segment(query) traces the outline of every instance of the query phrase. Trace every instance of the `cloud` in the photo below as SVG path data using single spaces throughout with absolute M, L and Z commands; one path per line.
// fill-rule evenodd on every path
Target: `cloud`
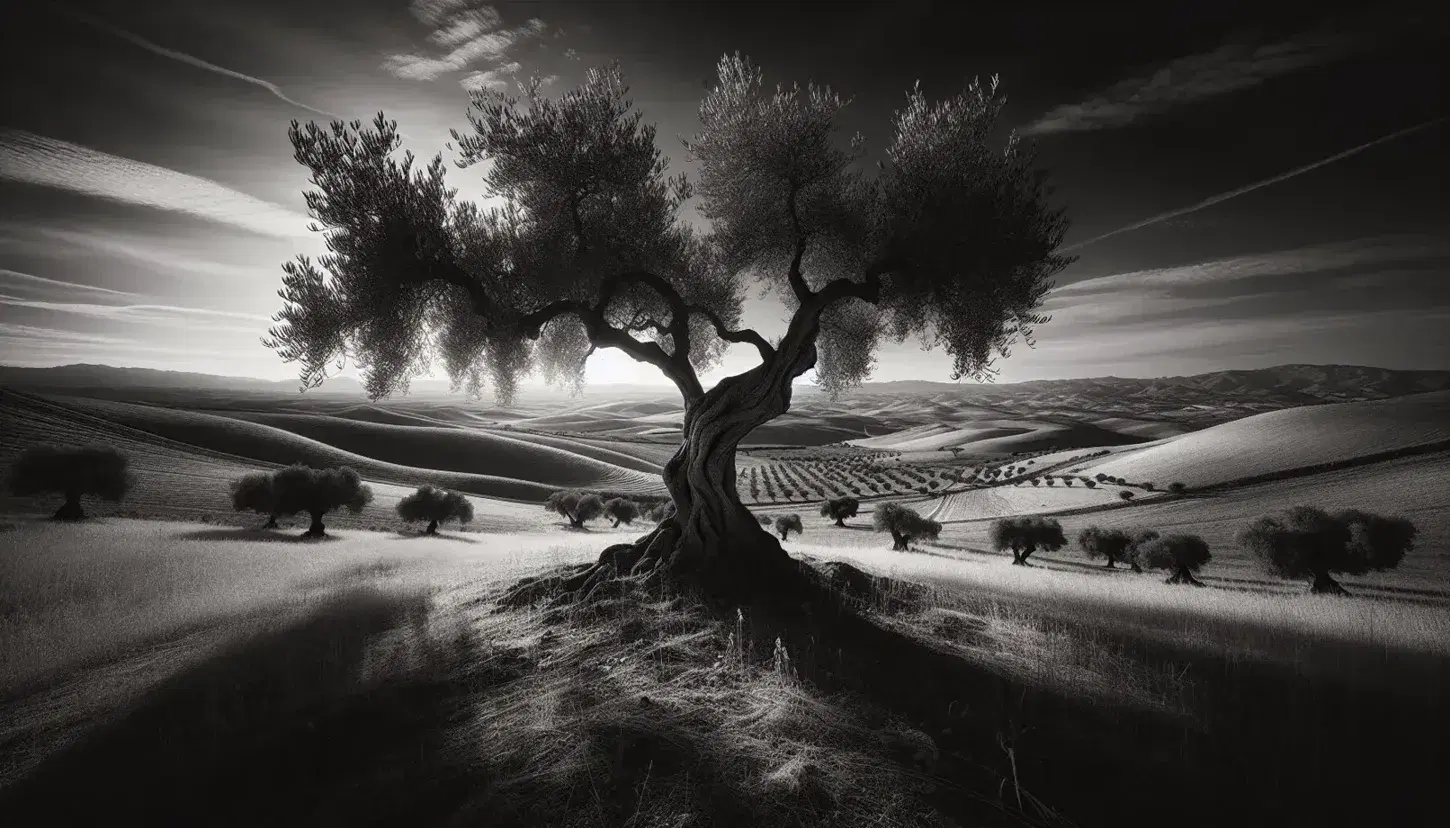
M 1123 292 L 1135 293 L 1151 289 L 1178 288 L 1250 279 L 1332 271 L 1375 266 L 1389 263 L 1450 256 L 1450 242 L 1437 237 L 1404 234 L 1383 236 L 1226 258 L 1180 266 L 1126 272 L 1094 277 L 1057 287 L 1049 295 L 1049 299 L 1061 299 L 1066 295 Z
M 130 346 L 141 344 L 138 340 L 117 337 L 5 322 L 0 324 L 0 339 L 23 340 L 28 346 L 39 345 L 50 345 L 54 346 L 69 345 Z M 7 364 L 12 364 L 9 359 L 7 355 Z
M 91 228 L 73 229 L 17 222 L 0 221 L 0 245 L 19 248 L 50 259 L 70 259 L 79 247 L 108 258 L 124 258 L 146 265 L 146 272 L 151 275 L 161 271 L 189 277 L 202 274 L 233 280 L 255 279 L 262 274 L 280 272 L 280 265 L 270 262 L 264 265 L 232 264 L 215 257 L 225 251 L 218 240 L 190 234 L 185 238 L 150 238 L 138 243 L 141 238 L 136 233 L 121 234 Z
M 490 89 L 502 90 L 507 88 L 514 79 L 514 75 L 521 69 L 520 64 L 516 62 L 511 62 L 490 70 L 474 71 L 460 80 L 460 85 L 469 90 Z
M 26 299 L 0 294 L 0 305 L 75 314 L 91 318 L 163 326 L 188 326 L 205 323 L 209 329 L 261 333 L 272 320 L 263 315 L 202 308 L 152 304 L 109 305 L 77 302 L 56 302 Z M 257 323 L 249 327 L 220 325 L 207 319 L 234 319 Z
M 1450 116 L 1440 116 L 1397 131 L 1280 174 L 1236 189 L 1215 195 L 1194 204 L 1157 215 L 1064 247 L 1059 251 L 1066 253 L 1125 232 L 1169 221 L 1314 170 L 1364 151 L 1378 145 L 1450 120 Z
M 58 288 L 64 291 L 88 291 L 110 295 L 126 297 L 135 297 L 139 294 L 104 287 L 82 284 L 54 279 L 21 272 L 5 268 L 0 268 L 0 283 L 9 282 L 30 286 L 39 286 L 52 289 Z
M 299 102 L 286 95 L 277 85 L 268 81 L 211 63 L 189 54 L 158 45 L 134 33 L 108 23 L 87 13 L 56 4 L 56 10 L 87 25 L 106 31 L 153 53 L 217 74 L 245 82 L 263 88 L 279 99 L 291 105 L 319 114 L 339 119 L 343 116 Z
M 210 180 L 20 130 L 0 129 L 0 178 L 71 191 L 118 202 L 183 213 L 261 234 L 281 238 L 311 237 L 308 216 L 237 191 Z
M 433 80 L 443 75 L 461 71 L 479 61 L 502 62 L 514 46 L 524 41 L 542 37 L 548 28 L 542 20 L 535 18 L 513 28 L 503 28 L 501 15 L 492 6 L 465 0 L 414 0 L 410 8 L 415 18 L 434 28 L 427 40 L 448 51 L 439 56 L 410 53 L 388 56 L 382 67 L 398 77 L 415 80 Z M 463 80 L 473 88 L 488 86 L 493 79 L 478 78 L 483 73 L 475 72 Z M 495 66 L 494 71 L 511 72 Z
M 1176 59 L 1145 75 L 1125 79 L 1083 102 L 1055 107 L 1023 130 L 1027 135 L 1109 129 L 1127 126 L 1139 121 L 1198 101 L 1257 86 L 1272 78 L 1347 57 L 1366 47 L 1363 39 L 1335 33 L 1307 32 L 1277 43 L 1228 43 L 1212 51 Z

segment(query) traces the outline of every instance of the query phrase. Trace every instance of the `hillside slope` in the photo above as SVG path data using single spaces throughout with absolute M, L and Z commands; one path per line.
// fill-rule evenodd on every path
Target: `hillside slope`
M 1264 413 L 1130 449 L 1084 464 L 1084 475 L 1102 473 L 1135 482 L 1150 481 L 1161 487 L 1178 480 L 1194 488 L 1377 454 L 1450 441 L 1450 392 L 1435 392 L 1382 400 L 1308 406 Z

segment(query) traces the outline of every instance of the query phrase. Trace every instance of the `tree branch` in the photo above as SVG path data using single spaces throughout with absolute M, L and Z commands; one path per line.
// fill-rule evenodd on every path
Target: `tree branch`
M 753 345 L 759 352 L 763 360 L 767 362 L 775 356 L 775 349 L 759 334 L 752 329 L 730 330 L 715 312 L 707 308 L 692 304 L 689 308 L 690 312 L 699 314 L 705 317 L 714 327 L 718 336 L 728 342 Z
M 797 299 L 803 303 L 812 293 L 803 276 L 801 267 L 808 236 L 804 231 L 797 207 L 797 200 L 801 187 L 793 181 L 787 199 L 787 209 L 796 237 L 795 251 L 788 272 L 788 281 Z

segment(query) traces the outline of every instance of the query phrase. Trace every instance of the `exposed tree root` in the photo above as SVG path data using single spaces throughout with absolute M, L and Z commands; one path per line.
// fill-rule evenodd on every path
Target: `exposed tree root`
M 1198 587 L 1205 587 L 1204 583 L 1196 579 L 1190 571 L 1181 567 L 1171 576 L 1165 580 L 1165 584 L 1186 584 Z
M 1351 594 L 1327 573 L 1321 573 L 1316 575 L 1311 585 L 1310 593 L 1318 595 L 1348 596 Z

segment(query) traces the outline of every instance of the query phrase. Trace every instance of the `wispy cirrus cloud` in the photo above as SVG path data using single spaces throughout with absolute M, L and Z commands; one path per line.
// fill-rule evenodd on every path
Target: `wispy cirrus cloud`
M 39 288 L 49 291 L 66 293 L 89 292 L 122 297 L 136 297 L 140 294 L 100 286 L 90 285 L 44 277 L 0 267 L 0 284 L 8 284 L 21 288 Z
M 231 78 L 263 88 L 279 99 L 293 106 L 319 114 L 341 119 L 343 116 L 300 102 L 288 96 L 274 83 L 206 61 L 191 54 L 161 46 L 130 31 L 114 25 L 89 14 L 57 3 L 55 9 L 77 21 L 112 34 L 148 51 L 212 73 Z
M 414 0 L 409 9 L 417 19 L 434 28 L 427 39 L 445 51 L 436 56 L 414 53 L 390 55 L 382 67 L 398 77 L 415 80 L 433 80 L 444 75 L 462 71 L 481 61 L 499 64 L 490 70 L 504 75 L 517 71 L 517 64 L 508 61 L 509 51 L 521 42 L 542 37 L 547 32 L 547 25 L 537 17 L 512 28 L 504 27 L 502 17 L 493 6 L 470 0 Z M 481 88 L 491 81 L 476 71 L 465 78 L 465 86 L 472 84 L 472 88 Z
M 1450 257 L 1450 241 L 1435 236 L 1408 234 L 1397 234 L 1231 257 L 1179 266 L 1140 270 L 1093 277 L 1057 287 L 1049 295 L 1049 301 L 1073 301 L 1080 295 L 1194 287 L 1242 280 L 1380 267 L 1388 264 Z M 1354 274 L 1354 278 L 1363 279 L 1363 274 Z
M 258 326 L 264 326 L 271 323 L 271 318 L 263 315 L 204 308 L 153 304 L 117 304 L 113 305 L 84 302 L 61 302 L 25 299 L 0 293 L 0 305 L 74 314 L 93 318 L 151 325 L 184 326 L 201 323 L 205 320 L 234 320 L 250 322 Z M 243 330 L 263 332 L 265 328 L 248 326 Z M 204 321 L 209 326 L 218 325 L 216 321 Z M 229 326 L 232 331 L 239 326 Z
M 118 202 L 182 213 L 280 239 L 310 237 L 308 216 L 276 204 L 241 193 L 215 181 L 21 130 L 0 129 L 0 179 L 56 188 Z
M 1066 104 L 1052 109 L 1022 131 L 1027 135 L 1100 130 L 1123 127 L 1195 102 L 1257 86 L 1273 78 L 1348 57 L 1368 47 L 1368 39 L 1333 32 L 1306 32 L 1285 40 L 1267 43 L 1229 42 L 1209 52 L 1177 58 L 1148 73 L 1120 81 L 1080 103 Z

